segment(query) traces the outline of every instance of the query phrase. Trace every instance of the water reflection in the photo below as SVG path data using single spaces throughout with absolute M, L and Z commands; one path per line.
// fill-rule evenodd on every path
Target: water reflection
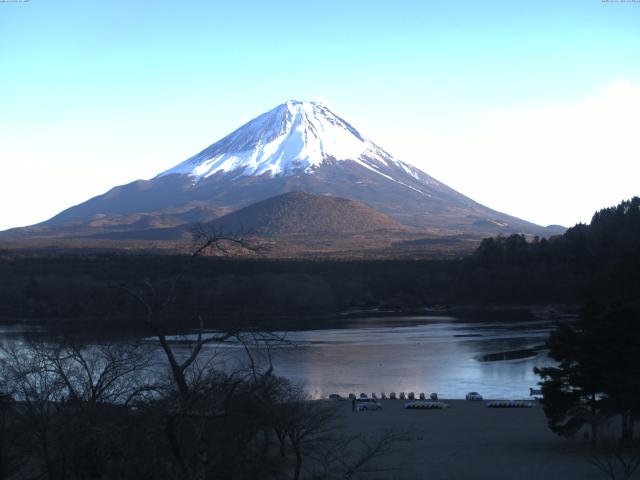
M 553 325 L 548 321 L 488 322 L 465 322 L 453 317 L 397 317 L 388 319 L 359 319 L 356 324 L 343 329 L 313 330 L 287 333 L 287 337 L 295 346 L 273 349 L 272 358 L 277 373 L 305 384 L 309 393 L 320 397 L 333 393 L 387 392 L 437 392 L 442 398 L 463 398 L 468 391 L 480 391 L 488 398 L 523 398 L 528 396 L 530 387 L 535 387 L 538 379 L 533 372 L 533 367 L 549 364 L 544 351 L 537 350 L 525 358 L 495 361 L 479 361 L 483 355 L 527 349 L 540 349 Z M 258 358 L 262 352 L 253 352 Z M 227 367 L 232 368 L 228 360 Z
M 321 397 L 331 393 L 390 392 L 437 392 L 442 398 L 462 398 L 469 391 L 479 391 L 488 398 L 527 398 L 530 386 L 535 388 L 538 380 L 533 371 L 533 367 L 549 364 L 549 360 L 543 351 L 538 351 L 525 358 L 495 361 L 478 361 L 484 355 L 539 347 L 545 340 L 553 325 L 547 321 L 477 321 L 469 322 L 450 316 L 408 316 L 383 318 L 362 318 L 350 321 L 348 328 L 287 332 L 286 336 L 291 344 L 270 351 L 276 373 L 305 384 L 308 392 Z M 210 345 L 203 351 L 204 359 L 215 355 L 221 368 L 232 369 L 247 361 L 245 350 L 237 345 L 216 346 Z M 5 343 L 20 342 L 19 329 L 4 329 L 0 334 L 0 341 Z M 266 349 L 261 348 L 250 350 L 256 360 L 266 361 Z M 179 355 L 187 355 L 188 346 L 174 345 Z M 162 353 L 157 351 L 158 365 L 163 365 Z
M 357 324 L 345 329 L 313 330 L 287 333 L 287 337 L 297 346 L 276 349 L 272 353 L 273 362 L 277 373 L 296 381 L 304 382 L 310 394 L 325 396 L 331 393 L 390 392 L 436 392 L 443 398 L 462 398 L 469 391 L 480 391 L 488 398 L 522 398 L 528 396 L 530 387 L 535 387 L 538 380 L 532 368 L 550 363 L 544 351 L 534 352 L 531 357 L 501 361 L 478 361 L 485 354 L 539 347 L 545 340 L 553 324 L 545 321 L 522 321 L 511 323 L 489 321 L 468 323 L 453 317 L 396 317 L 392 319 L 359 319 Z

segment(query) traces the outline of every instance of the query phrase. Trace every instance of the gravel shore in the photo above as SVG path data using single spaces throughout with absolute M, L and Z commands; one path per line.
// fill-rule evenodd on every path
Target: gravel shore
M 588 462 L 590 443 L 582 438 L 566 439 L 557 436 L 548 429 L 543 410 L 538 404 L 533 408 L 486 408 L 486 402 L 472 402 L 461 400 L 442 400 L 450 406 L 442 410 L 405 410 L 403 400 L 384 400 L 382 411 L 351 412 L 351 401 L 339 401 L 340 421 L 346 433 L 367 437 L 375 437 L 393 428 L 404 432 L 393 451 L 383 459 L 378 459 L 378 464 L 394 468 L 390 471 L 374 474 L 369 478 L 404 479 L 455 480 L 475 479 L 562 480 L 572 479 L 594 480 L 604 477 Z

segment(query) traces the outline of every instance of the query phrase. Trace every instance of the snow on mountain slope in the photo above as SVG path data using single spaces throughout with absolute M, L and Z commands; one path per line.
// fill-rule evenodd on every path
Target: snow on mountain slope
M 219 172 L 238 172 L 238 176 L 267 174 L 271 176 L 290 175 L 301 171 L 311 173 L 326 160 L 344 161 L 351 160 L 374 172 L 396 181 L 382 170 L 394 164 L 416 179 L 428 184 L 429 180 L 412 166 L 398 160 L 370 141 L 362 137 L 358 131 L 323 105 L 313 102 L 303 102 L 291 100 L 259 116 L 201 152 L 176 166 L 158 175 L 180 174 L 192 176 L 195 182 Z
M 492 235 L 498 233 L 524 232 L 539 235 L 549 234 L 544 228 L 494 210 L 480 204 L 431 177 L 423 171 L 397 159 L 361 135 L 354 127 L 322 105 L 314 102 L 289 101 L 259 116 L 187 160 L 149 180 L 139 180 L 115 187 L 105 193 L 65 210 L 42 224 L 46 226 L 64 226 L 90 224 L 97 218 L 107 217 L 111 223 L 121 223 L 120 216 L 147 214 L 155 216 L 198 205 L 207 205 L 226 212 L 232 212 L 268 198 L 294 191 L 302 191 L 309 194 L 344 198 L 364 204 L 404 225 L 440 235 L 451 234 Z M 182 219 L 171 218 L 177 225 Z

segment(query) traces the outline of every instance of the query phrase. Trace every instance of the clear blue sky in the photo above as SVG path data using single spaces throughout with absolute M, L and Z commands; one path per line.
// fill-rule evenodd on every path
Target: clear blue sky
M 312 2 L 274 1 L 76 1 L 32 0 L 22 3 L 0 3 L 0 201 L 17 205 L 8 212 L 0 209 L 0 229 L 44 220 L 63 208 L 135 178 L 149 178 L 203 148 L 252 117 L 288 99 L 325 99 L 329 106 L 386 149 L 489 206 L 542 223 L 573 223 L 586 217 L 580 208 L 561 214 L 509 202 L 509 194 L 494 196 L 492 185 L 474 187 L 465 176 L 469 150 L 455 158 L 441 154 L 448 142 L 477 134 L 479 120 L 494 112 L 513 114 L 550 105 L 578 105 L 598 97 L 612 82 L 623 81 L 633 96 L 640 81 L 640 3 L 589 1 L 334 1 Z M 479 151 L 475 163 L 485 161 L 494 180 L 502 167 L 491 163 L 492 151 Z M 46 203 L 33 201 L 38 195 L 47 199 Z M 616 198 L 614 191 L 599 202 Z M 443 148 L 433 150 L 431 140 Z M 619 199 L 629 194 L 624 187 Z

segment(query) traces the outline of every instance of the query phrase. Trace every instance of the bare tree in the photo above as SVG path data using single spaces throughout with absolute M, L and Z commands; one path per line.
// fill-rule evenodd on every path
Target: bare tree
M 386 472 L 390 469 L 376 464 L 378 460 L 391 452 L 397 441 L 409 432 L 405 430 L 390 429 L 376 436 L 367 437 L 343 434 L 339 421 L 338 406 L 332 403 L 308 399 L 300 385 L 285 384 L 284 400 L 273 405 L 270 414 L 271 425 L 280 441 L 280 455 L 285 456 L 285 437 L 295 453 L 295 462 L 293 470 L 293 480 L 302 479 L 303 467 L 307 477 L 316 480 L 351 480 L 357 478 L 368 478 L 374 473 Z
M 92 442 L 107 438 L 112 432 L 108 412 L 115 408 L 124 409 L 131 401 L 149 392 L 154 387 L 145 382 L 148 369 L 148 357 L 138 346 L 107 346 L 85 347 L 66 343 L 61 345 L 55 344 L 33 343 L 3 350 L 0 362 L 7 391 L 17 401 L 12 411 L 16 419 L 35 442 L 37 455 L 48 478 L 66 478 L 67 473 L 77 468 L 85 459 L 69 452 L 79 448 L 85 453 L 92 448 Z M 27 463 L 34 467 L 33 461 Z
M 19 470 L 19 452 L 16 444 L 20 437 L 21 433 L 14 420 L 13 415 L 15 407 L 15 402 L 10 393 L 6 391 L 6 383 L 0 392 L 0 479 L 9 478 Z
M 264 413 L 268 426 L 275 434 L 278 440 L 279 454 L 283 459 L 286 455 L 286 446 L 289 431 L 298 417 L 298 413 L 297 409 L 291 410 L 290 405 L 297 405 L 300 400 L 304 397 L 303 390 L 300 385 L 292 384 L 289 380 L 279 377 L 274 377 L 270 391 L 270 396 L 265 404 L 265 409 Z
M 143 310 L 142 321 L 158 342 L 167 362 L 172 385 L 175 389 L 177 400 L 173 408 L 167 408 L 165 433 L 170 449 L 178 467 L 179 474 L 182 478 L 193 479 L 205 478 L 214 452 L 210 452 L 209 445 L 212 434 L 210 430 L 216 428 L 212 422 L 218 418 L 228 416 L 232 399 L 240 395 L 251 396 L 264 387 L 263 379 L 271 375 L 272 367 L 263 372 L 259 370 L 247 344 L 258 341 L 256 335 L 242 334 L 240 328 L 205 333 L 203 317 L 197 314 L 192 320 L 199 325 L 195 337 L 188 343 L 182 343 L 180 355 L 175 349 L 170 337 L 169 309 L 176 301 L 180 283 L 198 258 L 205 255 L 229 255 L 239 251 L 255 253 L 256 249 L 243 239 L 200 227 L 192 231 L 194 242 L 191 254 L 187 258 L 182 268 L 167 285 L 146 279 L 138 289 L 124 284 L 119 285 Z M 230 374 L 217 371 L 211 357 L 202 360 L 201 354 L 206 346 L 223 344 L 230 342 L 242 346 L 250 359 L 249 369 L 238 369 Z M 184 346 L 188 344 L 188 351 L 184 352 Z
M 215 343 L 220 343 L 235 337 L 240 333 L 240 329 L 235 329 L 225 332 L 204 334 L 204 323 L 201 315 L 195 318 L 199 326 L 196 339 L 192 344 L 190 353 L 183 359 L 178 360 L 168 338 L 168 331 L 166 323 L 166 309 L 175 302 L 177 297 L 178 286 L 197 258 L 212 252 L 218 255 L 226 255 L 238 251 L 255 251 L 250 244 L 241 238 L 224 234 L 215 230 L 208 229 L 200 225 L 192 229 L 193 241 L 193 248 L 191 253 L 187 258 L 182 268 L 164 290 L 147 278 L 143 283 L 142 288 L 136 289 L 124 284 L 117 286 L 137 302 L 143 308 L 144 314 L 142 319 L 148 329 L 158 341 L 165 355 L 174 382 L 177 387 L 183 406 L 187 406 L 190 398 L 190 392 L 187 372 L 193 365 L 205 345 Z
M 68 399 L 75 401 L 80 405 L 113 404 L 127 405 L 145 394 L 156 391 L 158 387 L 152 380 L 151 362 L 148 350 L 142 346 L 125 344 L 119 345 L 80 346 L 74 342 L 58 345 L 43 345 L 39 347 L 40 355 L 44 355 L 47 371 L 61 380 L 66 388 Z
M 601 433 L 599 441 L 595 447 L 593 452 L 588 459 L 589 463 L 612 480 L 630 480 L 634 474 L 640 467 L 640 439 L 636 438 L 625 439 L 624 441 L 618 440 L 612 432 L 609 431 L 604 434 Z
M 325 439 L 325 436 L 335 429 L 335 420 L 337 416 L 337 411 L 335 405 L 317 401 L 312 401 L 301 392 L 296 400 L 283 405 L 289 415 L 289 422 L 286 428 L 287 435 L 295 454 L 294 480 L 299 480 L 303 462 L 304 454 L 314 447 L 312 446 Z
M 313 452 L 313 457 L 316 467 L 312 475 L 313 480 L 350 480 L 361 477 L 368 478 L 374 473 L 389 472 L 392 468 L 374 464 L 385 456 L 392 452 L 394 447 L 398 441 L 410 432 L 406 430 L 389 429 L 376 436 L 370 437 L 365 437 L 354 435 L 345 435 L 336 430 L 334 434 L 327 437 Z
M 66 397 L 66 392 L 64 384 L 57 376 L 51 375 L 48 371 L 48 358 L 42 354 L 41 349 L 33 348 L 21 349 L 14 347 L 3 351 L 2 366 L 2 373 L 9 390 L 19 403 L 19 407 L 15 411 L 17 420 L 33 435 L 36 449 L 42 462 L 42 468 L 50 480 L 55 480 L 57 473 L 56 463 L 59 455 L 52 439 L 59 417 L 58 412 Z

